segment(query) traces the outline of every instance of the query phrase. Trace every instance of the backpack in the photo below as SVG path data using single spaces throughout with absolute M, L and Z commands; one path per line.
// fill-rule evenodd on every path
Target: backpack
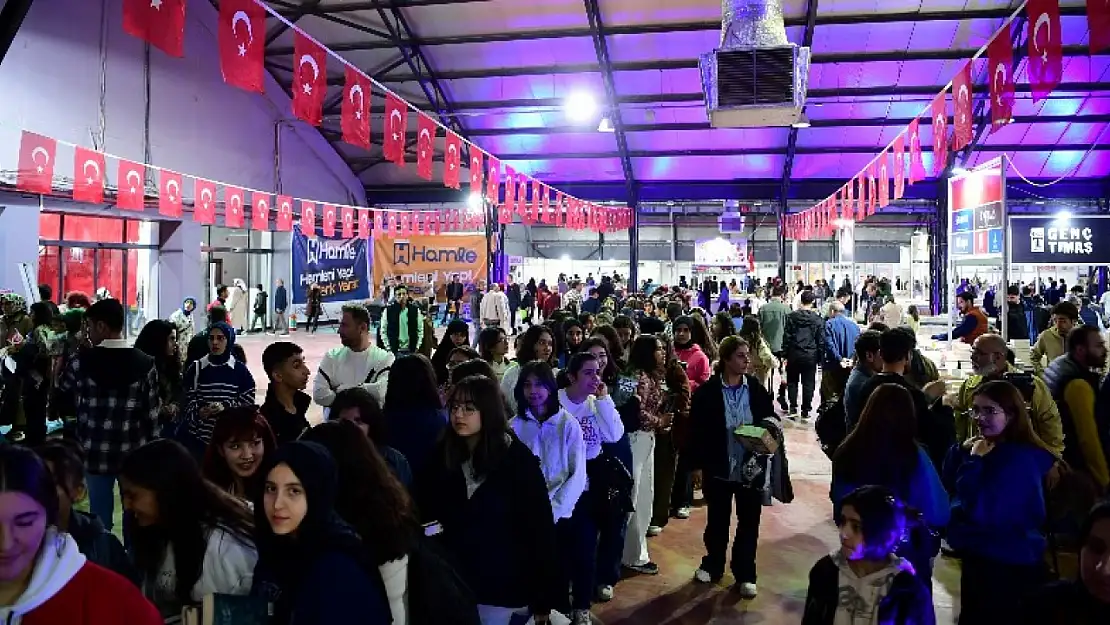
M 823 403 L 818 409 L 815 424 L 815 432 L 817 436 L 822 450 L 828 458 L 832 458 L 836 450 L 848 435 L 846 417 L 842 396 L 836 395 Z
M 446 555 L 435 541 L 424 536 L 419 536 L 408 556 L 409 623 L 417 624 L 454 625 L 481 625 L 476 598 L 466 583 L 451 565 Z

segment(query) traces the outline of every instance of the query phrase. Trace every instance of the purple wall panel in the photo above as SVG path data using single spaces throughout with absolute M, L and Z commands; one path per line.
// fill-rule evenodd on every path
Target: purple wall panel
M 823 128 L 818 127 L 799 130 L 797 144 L 800 147 L 874 146 L 877 152 L 881 148 L 880 139 L 882 132 L 882 127 L 831 127 Z
M 671 0 L 655 2 L 644 0 L 620 0 L 599 3 L 602 21 L 608 26 L 635 24 L 651 24 L 715 20 L 720 19 L 721 15 L 720 3 L 708 2 L 701 0 Z
M 674 180 L 719 180 L 772 178 L 780 176 L 784 158 L 779 155 L 759 155 L 757 156 L 707 156 L 636 158 L 632 159 L 634 172 L 637 179 L 641 181 Z
M 663 70 L 621 71 L 614 72 L 614 84 L 619 96 L 668 93 L 690 93 L 701 92 L 700 75 L 698 69 Z
M 535 3 L 512 0 L 489 0 L 478 4 L 468 3 L 440 3 L 422 7 L 416 6 L 403 9 L 408 20 L 418 34 L 425 37 L 481 34 L 495 32 L 531 31 L 549 29 L 588 27 L 587 17 L 579 0 L 547 0 Z
M 785 148 L 789 130 L 784 128 L 770 128 L 768 129 L 716 129 L 689 131 L 669 131 L 635 132 L 628 134 L 629 150 L 672 150 L 695 149 L 725 149 L 729 148 L 742 149 Z
M 584 152 L 588 153 L 607 152 L 616 152 L 617 147 L 614 133 L 593 132 L 565 133 L 544 135 L 540 134 L 526 134 L 480 137 L 478 141 L 481 147 L 493 154 L 533 154 L 541 157 L 546 153 Z
M 459 44 L 427 47 L 422 50 L 437 71 L 473 70 L 526 67 L 549 67 L 557 64 L 570 65 L 596 63 L 597 59 L 591 39 L 587 37 Z M 397 51 L 389 50 L 395 56 Z
M 700 103 L 684 103 L 680 105 L 661 105 L 657 106 L 621 105 L 622 120 L 628 125 L 657 123 L 661 124 L 676 123 L 709 123 L 704 104 Z
M 456 102 L 559 98 L 564 98 L 576 91 L 587 91 L 594 94 L 600 102 L 604 97 L 604 88 L 600 73 L 586 73 L 584 74 L 568 74 L 517 76 L 494 78 L 479 78 L 446 80 L 442 82 L 449 91 L 451 99 Z
M 607 38 L 611 60 L 615 63 L 694 58 L 719 46 L 720 33 L 714 30 L 706 31 L 694 31 L 640 34 L 623 34 L 611 35 Z

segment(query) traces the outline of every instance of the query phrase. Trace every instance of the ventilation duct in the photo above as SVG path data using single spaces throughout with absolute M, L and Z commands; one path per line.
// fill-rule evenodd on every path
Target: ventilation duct
M 802 110 L 806 96 L 811 49 L 792 44 L 787 39 L 780 0 L 722 0 L 722 23 L 720 47 L 700 57 L 699 64 L 709 120 L 712 127 L 763 127 L 788 126 L 802 121 Z

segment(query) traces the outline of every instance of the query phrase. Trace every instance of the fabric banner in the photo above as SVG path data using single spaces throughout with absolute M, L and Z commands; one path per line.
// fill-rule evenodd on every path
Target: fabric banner
M 292 247 L 292 277 L 289 288 L 294 306 L 303 306 L 307 301 L 308 290 L 314 283 L 322 287 L 322 300 L 330 314 L 334 314 L 328 304 L 340 305 L 344 302 L 369 300 L 370 295 L 368 273 L 367 241 L 356 237 L 346 238 L 329 238 L 321 236 L 310 238 L 303 233 L 299 223 L 293 226 Z
M 429 284 L 435 284 L 437 298 L 442 299 L 445 285 L 456 273 L 463 284 L 483 285 L 487 275 L 488 259 L 485 235 L 474 235 L 411 235 L 407 237 L 390 239 L 379 237 L 374 238 L 373 279 L 374 288 L 379 289 L 390 277 L 419 289 L 418 296 L 425 292 Z

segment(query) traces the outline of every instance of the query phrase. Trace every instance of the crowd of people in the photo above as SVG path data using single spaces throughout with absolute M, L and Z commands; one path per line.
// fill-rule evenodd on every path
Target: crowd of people
M 590 623 L 593 604 L 612 600 L 628 575 L 658 575 L 649 538 L 690 517 L 699 489 L 706 508 L 703 556 L 693 575 L 695 583 L 720 584 L 728 566 L 738 598 L 757 597 L 757 555 L 762 508 L 794 500 L 783 421 L 810 422 L 832 463 L 831 504 L 841 544 L 812 566 L 803 624 L 933 623 L 932 570 L 943 545 L 961 564 L 960 623 L 1105 623 L 1110 613 L 1110 503 L 1095 503 L 1110 487 L 1108 386 L 1099 383 L 1107 352 L 1101 334 L 1058 311 L 1064 347 L 1037 378 L 1020 373 L 1005 340 L 985 327 L 971 340 L 975 373 L 952 396 L 916 343 L 916 334 L 882 279 L 866 279 L 859 298 L 849 284 L 732 283 L 627 286 L 619 275 L 472 287 L 452 281 L 438 341 L 434 313 L 393 283 L 377 324 L 364 305 L 343 305 L 336 346 L 311 370 L 300 345 L 274 338 L 260 355 L 267 391 L 260 395 L 226 308 L 217 300 L 201 315 L 191 298 L 167 320 L 150 320 L 133 343 L 124 338 L 125 310 L 119 300 L 67 297 L 64 314 L 44 295 L 24 323 L 22 298 L 1 295 L 4 341 L 17 366 L 4 372 L 1 421 L 15 425 L 0 454 L 0 622 L 49 623 L 92 622 L 170 622 L 210 596 L 240 595 L 266 606 L 273 623 L 490 624 L 545 623 L 561 614 L 576 625 Z M 1046 557 L 1069 548 L 1079 552 L 1078 579 L 1050 583 Z M 313 426 L 308 417 L 312 405 L 323 407 L 324 423 Z M 124 525 L 113 533 L 118 486 Z M 862 303 L 869 312 L 863 329 L 851 308 Z

